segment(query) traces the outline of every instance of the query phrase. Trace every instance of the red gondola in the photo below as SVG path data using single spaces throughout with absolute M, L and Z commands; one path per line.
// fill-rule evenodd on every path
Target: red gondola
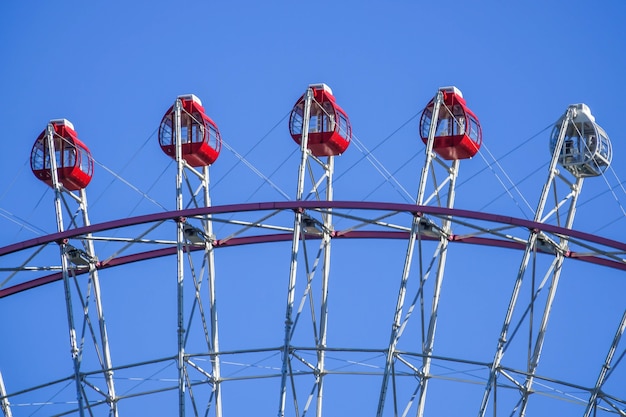
M 51 120 L 52 130 L 58 181 L 68 190 L 73 191 L 85 188 L 93 178 L 94 161 L 88 148 L 79 140 L 71 122 L 65 119 Z M 47 138 L 47 128 L 37 138 L 31 152 L 31 169 L 36 177 L 50 186 L 53 187 L 51 168 L 50 151 Z
M 309 86 L 313 91 L 313 101 L 311 107 L 309 123 L 308 148 L 314 156 L 332 156 L 341 154 L 348 148 L 351 138 L 351 126 L 347 114 L 337 105 L 331 89 L 325 84 L 313 84 Z M 292 138 L 296 143 L 301 144 L 305 95 L 303 95 L 296 103 L 291 113 L 289 125 Z
M 220 134 L 217 125 L 207 116 L 199 98 L 192 94 L 177 97 L 182 103 L 181 120 L 181 140 L 182 158 L 190 165 L 196 167 L 210 165 L 215 162 L 219 155 L 222 143 Z M 161 122 L 158 135 L 161 148 L 167 155 L 175 160 L 176 154 L 176 147 L 174 135 L 174 106 L 171 106 L 166 113 Z
M 449 160 L 465 159 L 473 157 L 478 151 L 482 143 L 482 131 L 479 121 L 473 112 L 468 108 L 460 90 L 453 86 L 439 88 L 443 95 L 443 99 L 439 111 L 433 146 L 433 151 L 444 159 Z M 422 140 L 426 145 L 432 120 L 432 114 L 436 97 L 428 103 L 422 115 L 420 123 L 420 133 Z

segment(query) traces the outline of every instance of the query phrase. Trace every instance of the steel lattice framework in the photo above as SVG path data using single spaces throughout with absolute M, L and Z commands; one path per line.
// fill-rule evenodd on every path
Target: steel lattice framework
M 231 247 L 292 241 L 292 217 L 294 212 L 323 214 L 332 210 L 333 216 L 344 221 L 347 227 L 331 232 L 334 242 L 358 239 L 374 239 L 378 241 L 389 239 L 408 240 L 414 218 L 439 219 L 449 221 L 454 231 L 446 236 L 450 244 L 482 245 L 524 251 L 527 246 L 528 232 L 537 232 L 554 241 L 567 241 L 569 248 L 563 255 L 565 259 L 626 271 L 626 244 L 558 226 L 505 216 L 447 208 L 393 203 L 330 201 L 294 201 L 241 204 L 198 208 L 152 214 L 87 226 L 17 243 L 0 249 L 2 259 L 28 259 L 29 266 L 18 264 L 12 268 L 2 267 L 2 271 L 20 271 L 12 280 L 23 280 L 0 290 L 0 298 L 62 280 L 61 266 L 32 266 L 35 259 L 49 251 L 58 251 L 57 241 L 89 240 L 115 242 L 117 246 L 97 261 L 96 268 L 101 271 L 155 258 L 173 256 L 176 252 L 176 242 L 167 238 L 171 233 L 171 225 L 181 218 L 194 219 L 211 215 L 213 222 L 225 225 L 223 236 L 217 236 L 212 244 L 217 251 Z M 598 371 L 596 385 L 580 386 L 533 372 L 534 379 L 553 385 L 588 392 L 589 406 L 619 415 L 626 406 L 626 399 L 615 393 L 605 392 L 602 388 L 624 328 L 623 318 L 617 328 L 615 338 L 607 349 L 607 360 Z M 421 364 L 425 356 L 436 362 L 484 368 L 482 376 L 477 376 L 473 383 L 484 385 L 484 373 L 494 368 L 493 362 L 482 362 L 464 358 L 442 357 L 420 350 L 408 351 L 396 349 L 393 354 L 397 364 L 391 377 L 399 382 L 421 377 Z M 383 353 L 377 370 L 364 373 L 383 376 L 385 357 L 390 348 L 366 349 L 351 347 L 328 346 L 322 350 L 346 358 L 355 357 L 358 363 L 363 354 Z M 513 369 L 500 364 L 494 371 L 507 379 L 497 384 L 522 391 L 529 374 L 526 369 Z M 149 359 L 142 363 L 115 364 L 112 370 L 115 376 L 131 372 L 141 376 L 150 365 L 175 360 L 174 356 Z M 218 356 L 236 362 L 234 358 L 263 353 L 284 353 L 284 346 L 218 352 Z M 257 368 L 251 368 L 231 379 L 280 378 L 280 365 L 276 363 L 262 372 Z M 7 403 L 23 395 L 29 395 L 49 385 L 59 385 L 75 378 L 73 374 L 62 380 L 16 392 L 7 392 L 2 399 Z M 177 384 L 169 383 L 157 389 L 133 392 L 132 397 L 154 395 L 163 391 L 177 389 Z M 320 347 L 289 345 L 289 355 L 316 352 Z M 304 366 L 290 371 L 295 377 L 315 373 L 315 367 Z M 215 383 L 210 369 L 198 371 L 206 377 L 190 385 Z M 81 377 L 85 382 L 103 372 L 99 369 L 83 370 Z M 199 358 L 207 358 L 210 353 L 186 353 L 184 360 L 190 363 Z M 536 245 L 536 251 L 547 257 L 554 256 L 553 248 Z M 76 278 L 89 273 L 89 268 L 76 266 L 72 270 Z M 432 234 L 420 233 L 419 239 L 425 241 L 437 240 Z M 303 239 L 308 242 L 320 241 L 320 236 L 306 234 Z M 190 245 L 185 249 L 190 252 L 203 251 L 203 247 Z M 100 398 L 91 402 L 90 408 L 107 402 L 96 394 Z M 222 378 L 221 383 L 227 388 L 230 378 Z M 137 233 L 140 226 L 149 232 Z M 116 232 L 117 238 L 108 237 L 111 232 Z M 123 402 L 125 397 L 118 397 L 117 402 Z M 50 271 L 40 277 L 42 271 Z
M 356 401 L 378 417 L 439 414 L 454 400 L 470 402 L 455 392 L 456 386 L 470 386 L 477 403 L 467 405 L 481 417 L 488 415 L 526 415 L 545 408 L 563 414 L 626 416 L 626 399 L 618 380 L 623 374 L 625 311 L 606 319 L 615 330 L 591 379 L 580 382 L 561 377 L 557 369 L 539 366 L 565 265 L 594 267 L 594 271 L 626 271 L 626 243 L 571 229 L 584 175 L 569 180 L 556 169 L 560 163 L 572 174 L 594 175 L 609 165 L 608 137 L 599 146 L 591 117 L 575 124 L 577 114 L 590 115 L 586 106 L 572 105 L 556 126 L 551 163 L 533 220 L 454 208 L 456 182 L 462 162 L 442 160 L 433 148 L 439 114 L 447 110 L 441 88 L 434 99 L 416 204 L 333 200 L 334 155 L 315 156 L 307 146 L 311 107 L 322 113 L 310 87 L 303 96 L 300 154 L 296 200 L 211 206 L 208 167 L 196 169 L 184 161 L 181 145 L 181 100 L 174 102 L 170 132 L 175 141 L 176 181 L 176 210 L 93 224 L 88 219 L 86 194 L 66 191 L 53 175 L 58 232 L 0 248 L 0 299 L 62 282 L 70 334 L 72 368 L 64 378 L 16 388 L 0 374 L 0 405 L 5 417 L 20 416 L 21 407 L 46 407 L 46 415 L 120 415 L 141 413 L 143 403 L 157 403 L 162 396 L 177 408 L 167 408 L 169 414 L 221 417 L 242 410 L 263 414 L 277 412 L 278 416 L 333 415 L 356 413 L 354 405 L 340 401 L 354 386 L 359 392 Z M 447 264 L 456 250 L 457 274 L 473 279 L 462 253 L 472 246 L 493 253 L 521 254 L 509 296 L 487 292 L 476 304 L 508 300 L 500 331 L 489 335 L 493 347 L 478 354 L 438 345 Z M 115 306 L 115 294 L 104 297 L 99 276 L 111 272 L 128 280 L 147 280 L 141 295 L 150 298 L 153 274 L 175 277 L 173 343 L 152 350 L 166 355 L 143 354 L 138 361 L 122 336 L 109 337 L 104 312 Z M 346 297 L 351 320 L 330 334 L 331 306 L 346 299 L 331 299 L 335 281 L 352 279 L 350 271 L 365 267 L 368 283 L 382 284 L 367 297 L 365 310 L 357 310 L 357 297 Z M 258 337 L 233 344 L 232 336 L 243 321 L 285 302 L 284 293 L 264 292 L 283 277 L 288 273 L 286 313 L 262 322 L 264 329 L 248 329 Z M 237 289 L 243 267 L 258 271 L 254 306 L 239 301 L 244 292 Z M 141 276 L 125 275 L 124 270 L 175 256 L 175 270 L 139 269 Z M 572 138 L 590 141 L 586 153 L 600 153 L 604 142 L 606 159 L 576 159 Z M 365 318 L 372 312 L 387 324 L 382 339 Z M 394 259 L 379 257 L 375 245 L 395 245 Z M 246 258 L 255 250 L 266 255 L 261 263 L 249 262 Z M 220 299 L 220 285 L 230 283 L 230 298 Z M 383 289 L 399 284 L 397 293 L 383 298 Z M 353 328 L 364 329 L 364 339 L 352 340 Z M 341 263 L 339 277 L 331 273 L 331 241 L 333 265 Z M 82 224 L 70 208 L 72 200 L 78 203 Z M 367 242 L 363 253 L 343 250 Z M 230 309 L 231 316 L 224 325 L 222 311 Z M 342 290 L 356 292 L 360 281 Z M 551 193 L 556 197 L 553 208 L 547 202 Z M 54 149 L 52 133 L 48 134 L 49 148 Z M 600 284 L 603 279 L 601 272 L 592 278 Z M 279 247 L 281 256 L 266 250 Z M 431 401 L 434 391 L 439 393 L 439 401 Z M 71 219 L 64 224 L 64 207 Z M 565 182 L 565 194 L 556 186 Z M 231 256 L 241 250 L 243 257 Z

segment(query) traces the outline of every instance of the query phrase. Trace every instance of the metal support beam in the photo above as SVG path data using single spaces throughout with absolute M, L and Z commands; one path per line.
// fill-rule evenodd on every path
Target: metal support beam
M 584 415 L 584 417 L 590 417 L 592 412 L 596 407 L 596 403 L 601 391 L 603 385 L 609 375 L 609 371 L 611 368 L 611 364 L 618 345 L 626 329 L 626 310 L 625 310 L 611 345 L 608 352 L 604 363 L 599 374 L 586 408 Z
M 532 230 L 529 235 L 525 249 L 512 292 L 504 321 L 502 327 L 493 361 L 491 365 L 489 374 L 478 415 L 484 417 L 488 406 L 492 389 L 496 383 L 496 379 L 508 340 L 508 334 L 511 322 L 517 303 L 522 283 L 530 258 L 538 239 L 538 231 Z M 542 217 L 552 184 L 557 173 L 556 167 L 558 162 L 560 151 L 564 141 L 567 125 L 572 120 L 574 110 L 569 108 L 562 124 L 554 151 L 549 165 L 548 176 L 542 190 L 536 212 L 535 211 L 534 222 L 540 222 Z
M 111 355 L 106 324 L 102 302 L 99 275 L 94 263 L 90 261 L 89 268 L 90 281 L 92 281 L 94 293 L 94 301 L 96 305 L 96 312 L 98 320 L 103 357 L 104 376 L 108 390 L 107 399 L 110 409 L 110 416 L 114 417 L 118 417 L 117 401 L 113 376 Z M 80 189 L 81 205 L 84 226 L 89 226 L 90 222 L 87 209 L 87 198 L 85 189 Z M 95 252 L 93 240 L 91 238 L 91 234 L 87 234 L 85 238 L 87 253 L 90 255 L 91 259 L 95 259 Z
M 435 280 L 433 298 L 427 335 L 423 348 L 423 362 L 421 372 L 423 376 L 420 381 L 420 387 L 417 416 L 422 417 L 424 414 L 424 410 L 426 402 L 426 394 L 428 386 L 429 376 L 432 360 L 431 356 L 433 351 L 434 345 L 435 332 L 437 323 L 439 301 L 446 263 L 447 251 L 449 241 L 447 237 L 451 230 L 451 221 L 447 219 L 442 222 L 442 229 L 443 233 L 440 239 L 441 248 L 439 258 L 438 268 Z M 452 165 L 451 169 L 447 203 L 447 207 L 450 208 L 454 207 L 456 181 L 460 164 L 459 160 L 455 160 Z
M 302 218 L 302 212 L 296 209 L 294 219 L 292 245 L 287 303 L 285 318 L 285 334 L 282 355 L 283 354 L 281 372 L 280 395 L 278 414 L 279 417 L 284 417 L 285 413 L 286 394 L 291 350 L 291 339 L 293 323 L 293 310 L 295 299 L 295 291 L 297 272 L 297 262 L 301 230 Z M 296 194 L 296 200 L 301 201 L 304 189 L 305 173 L 308 154 L 308 139 L 310 112 L 313 99 L 313 91 L 309 87 L 306 92 L 303 113 L 302 138 L 300 143 L 301 153 L 301 159 L 299 168 L 298 179 Z
M 186 393 L 185 370 L 185 348 L 184 344 L 185 338 L 184 309 L 184 259 L 183 248 L 185 243 L 184 230 L 184 221 L 177 221 L 177 244 L 176 248 L 177 260 L 177 339 L 178 351 L 177 355 L 178 387 L 179 417 L 185 417 L 185 397 Z M 181 122 L 182 103 L 180 99 L 177 99 L 174 105 L 174 130 L 175 152 L 175 160 L 177 164 L 176 187 L 176 210 L 183 210 L 183 193 L 182 193 L 184 161 L 182 157 Z
M 328 286 L 330 275 L 331 245 L 332 215 L 332 211 L 328 210 L 324 217 L 323 237 L 324 253 L 323 252 L 324 260 L 322 278 L 322 291 L 321 298 L 319 340 L 317 350 L 317 356 L 318 362 L 316 371 L 317 373 L 317 384 L 318 390 L 316 412 L 316 417 L 322 417 L 323 393 L 323 388 L 325 372 L 325 352 L 327 340 L 328 304 Z M 326 187 L 326 201 L 333 201 L 332 177 L 334 170 L 334 157 L 329 155 L 327 164 Z
M 1 371 L 0 374 L 0 410 L 2 410 L 4 417 L 12 417 L 12 414 L 9 400 L 7 396 L 7 394 L 2 375 Z
M 211 331 L 211 344 L 210 349 L 214 383 L 215 417 L 222 417 L 221 373 L 219 351 L 218 320 L 218 315 L 216 299 L 216 277 L 214 256 L 213 235 L 213 226 L 211 216 L 207 216 L 206 220 L 203 222 L 206 236 L 208 236 L 207 242 L 205 242 L 205 254 L 208 264 L 208 276 Z M 209 193 L 209 170 L 207 165 L 203 170 L 204 203 L 206 207 L 212 206 Z
M 62 242 L 59 246 L 62 265 L 64 290 L 69 331 L 71 352 L 74 371 L 78 409 L 80 417 L 84 417 L 85 410 L 80 369 L 81 358 L 76 339 L 76 333 L 69 280 L 69 275 L 68 262 L 66 252 L 66 244 Z M 46 137 L 50 162 L 52 185 L 55 195 L 55 209 L 58 232 L 64 232 L 64 227 L 62 209 L 62 184 L 60 184 L 58 177 L 55 145 L 54 142 L 54 129 L 51 123 L 47 127 Z
M 413 219 L 407 249 L 394 316 L 383 376 L 376 417 L 382 417 L 386 400 L 389 381 L 392 377 L 397 345 L 403 329 L 402 318 L 406 294 L 406 290 L 415 248 L 415 244 L 418 239 L 423 219 L 419 216 L 415 215 Z M 416 201 L 416 205 L 422 205 L 424 201 L 426 188 L 433 165 L 434 158 L 433 149 L 440 108 L 443 103 L 443 92 L 439 90 L 434 100 L 432 115 L 425 152 L 425 161 L 422 169 Z M 443 277 L 443 270 L 445 263 L 445 256 L 447 245 L 447 240 L 443 235 L 440 253 L 438 274 L 436 278 L 428 337 L 424 345 L 424 351 L 432 351 L 440 290 Z M 447 205 L 452 208 L 454 200 L 454 189 L 456 177 L 458 173 L 459 161 L 454 161 L 452 168 L 448 169 L 449 183 L 448 198 Z M 419 381 L 422 388 L 419 402 L 423 404 L 425 399 L 425 389 L 427 382 L 427 374 Z M 430 366 L 430 359 L 424 358 L 423 367 L 428 370 Z M 444 228 L 449 229 L 450 221 L 444 221 Z M 419 409 L 418 413 L 423 412 L 422 404 Z
M 539 330 L 534 345 L 534 350 L 528 368 L 528 375 L 526 379 L 522 393 L 522 403 L 520 409 L 520 417 L 525 415 L 536 371 L 540 358 L 544 342 L 548 324 L 548 320 L 552 311 L 552 307 L 558 286 L 564 260 L 564 255 L 568 247 L 568 240 L 560 238 L 559 250 L 556 251 L 552 276 L 552 281 L 550 285 Z M 581 191 L 584 178 L 578 178 L 575 185 L 572 186 L 572 197 L 570 202 L 570 206 L 564 227 L 569 229 L 572 227 L 575 215 L 577 201 Z

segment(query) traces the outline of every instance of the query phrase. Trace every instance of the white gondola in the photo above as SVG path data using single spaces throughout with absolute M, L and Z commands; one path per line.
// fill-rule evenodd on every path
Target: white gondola
M 611 162 L 612 156 L 612 150 L 609 138 L 605 131 L 595 122 L 595 118 L 587 105 L 581 103 L 568 106 L 572 111 L 572 117 L 569 122 L 566 117 L 567 112 L 555 123 L 550 142 L 550 152 L 554 152 L 563 123 L 569 123 L 565 128 L 565 135 L 558 162 L 568 171 L 577 178 L 599 176 L 607 169 Z

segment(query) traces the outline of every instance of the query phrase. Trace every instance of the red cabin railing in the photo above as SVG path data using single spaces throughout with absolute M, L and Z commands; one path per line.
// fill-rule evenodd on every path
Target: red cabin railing
M 88 148 L 79 140 L 72 123 L 64 119 L 50 121 L 56 163 L 58 180 L 67 190 L 74 191 L 85 188 L 93 178 L 94 161 Z M 36 177 L 50 186 L 53 186 L 51 163 L 51 153 L 47 136 L 49 129 L 45 129 L 36 139 L 31 152 L 31 169 Z
M 190 165 L 195 167 L 212 165 L 218 157 L 223 143 L 217 126 L 206 114 L 199 98 L 194 95 L 185 95 L 177 97 L 182 103 L 181 122 L 181 142 L 182 158 Z M 167 155 L 175 160 L 176 154 L 176 147 L 174 131 L 174 106 L 171 106 L 164 116 L 161 122 L 158 135 L 161 148 Z
M 330 88 L 325 84 L 313 84 L 308 87 L 313 90 L 313 101 L 311 106 L 307 146 L 314 156 L 333 156 L 342 154 L 348 148 L 352 135 L 350 122 L 346 113 L 337 104 Z M 304 116 L 305 94 L 297 101 L 291 113 L 289 125 L 291 136 L 296 143 L 301 144 L 303 120 Z
M 478 151 L 482 143 L 482 130 L 478 119 L 472 111 L 468 108 L 460 90 L 455 87 L 442 87 L 443 101 L 439 109 L 433 147 L 433 151 L 444 159 L 449 160 L 465 159 L 473 157 Z M 426 145 L 432 121 L 436 96 L 427 104 L 420 121 L 420 135 L 422 140 Z

